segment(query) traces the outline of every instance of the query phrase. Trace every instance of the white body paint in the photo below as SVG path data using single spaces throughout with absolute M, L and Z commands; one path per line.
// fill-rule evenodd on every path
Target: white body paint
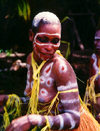
M 66 67 L 65 63 L 61 63 L 59 66 L 59 72 L 62 73 L 66 72 L 67 70 L 67 65 Z
M 37 45 L 42 46 L 47 45 L 51 45 L 55 47 L 59 47 L 60 46 L 60 42 L 59 42 L 56 44 L 52 44 L 50 43 L 48 44 L 44 43 L 46 44 L 41 43 L 41 44 L 37 42 L 36 41 L 37 36 L 39 35 L 43 35 L 54 36 L 54 35 L 60 38 L 61 35 L 57 33 L 53 34 L 45 33 L 46 32 L 42 33 L 37 33 L 34 38 L 34 41 Z
M 31 123 L 34 121 L 38 121 L 38 126 L 41 126 L 42 122 L 42 117 L 39 115 L 29 115 L 29 119 Z
M 68 118 L 71 125 L 71 128 L 69 129 L 73 129 L 75 126 L 75 122 L 72 117 L 72 115 L 67 113 L 68 114 L 65 114 L 67 118 Z
M 47 90 L 43 88 L 39 90 L 41 91 L 40 92 L 41 96 L 47 96 L 48 94 Z
M 50 87 L 53 86 L 54 79 L 52 77 L 48 77 L 50 78 L 47 78 L 46 83 L 46 87 Z
M 95 36 L 94 39 L 97 40 L 97 39 L 100 40 L 100 37 L 99 36 Z
M 94 61 L 93 66 L 96 72 L 96 75 L 98 73 L 99 69 L 97 65 L 97 58 L 95 54 L 93 54 L 92 57 Z
M 27 75 L 26 88 L 26 89 L 30 88 L 30 83 L 31 85 L 31 89 L 32 87 L 32 83 L 29 82 L 30 76 L 30 67 L 32 67 L 28 64 L 26 65 L 27 67 L 27 71 L 28 69 Z M 26 91 L 24 91 L 24 95 L 27 96 L 28 95 Z
M 68 100 L 61 100 L 61 103 L 66 104 L 72 104 L 80 101 L 78 100 L 80 99 L 72 99 Z
M 44 84 L 46 79 L 43 75 L 41 76 L 40 77 L 40 84 Z
M 62 116 L 60 115 L 58 115 L 60 122 L 60 126 L 59 130 L 62 130 L 64 126 L 64 120 Z
M 53 64 L 53 62 L 49 64 L 48 64 L 44 70 L 43 73 L 44 76 L 46 77 L 50 76 Z M 47 73 L 47 71 L 48 71 L 48 72 Z
M 26 90 L 25 92 L 24 90 L 24 95 L 27 96 Z
M 31 83 L 31 90 L 33 87 L 33 80 Z
M 68 82 L 68 84 L 64 86 L 59 86 L 57 87 L 58 91 L 62 91 L 70 89 L 77 87 L 77 82 L 74 83 Z
M 73 110 L 63 110 L 67 113 L 70 113 L 75 115 L 79 117 L 80 115 L 81 114 L 77 111 Z
M 50 122 L 50 124 L 51 129 L 54 124 L 53 118 L 50 116 L 48 116 L 49 124 Z

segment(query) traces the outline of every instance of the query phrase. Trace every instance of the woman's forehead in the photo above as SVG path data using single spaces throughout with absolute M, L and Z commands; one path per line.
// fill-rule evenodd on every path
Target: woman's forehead
M 59 24 L 41 24 L 39 27 L 37 34 L 38 33 L 46 33 L 53 34 L 57 33 L 61 35 L 61 28 Z
M 60 38 L 61 34 L 60 36 L 60 33 L 56 33 L 52 34 L 45 32 L 39 32 L 41 33 L 36 33 L 36 38 L 37 36 L 41 37 L 45 37 L 43 36 L 50 37 L 55 37 Z

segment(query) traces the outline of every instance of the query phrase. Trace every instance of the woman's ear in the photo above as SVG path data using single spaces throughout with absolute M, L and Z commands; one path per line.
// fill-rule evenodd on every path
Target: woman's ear
M 29 41 L 33 42 L 34 38 L 34 34 L 31 28 L 29 31 Z

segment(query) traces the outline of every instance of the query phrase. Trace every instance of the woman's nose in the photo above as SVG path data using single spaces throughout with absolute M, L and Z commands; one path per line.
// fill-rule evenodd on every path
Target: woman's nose
M 49 45 L 45 47 L 45 50 L 50 51 L 52 50 L 52 45 Z
M 52 45 L 49 45 L 45 47 L 45 51 L 52 54 L 54 50 L 53 51 Z

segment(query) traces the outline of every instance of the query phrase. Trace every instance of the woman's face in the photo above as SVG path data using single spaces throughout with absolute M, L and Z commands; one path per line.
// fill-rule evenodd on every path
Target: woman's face
M 100 30 L 98 30 L 95 35 L 94 39 L 94 43 L 95 49 L 99 54 L 100 52 Z
M 60 45 L 61 33 L 61 29 L 59 24 L 42 24 L 39 28 L 39 29 L 34 38 L 33 44 L 34 46 L 34 53 L 39 59 L 44 60 L 50 59 L 54 54 L 57 49 L 58 49 Z

